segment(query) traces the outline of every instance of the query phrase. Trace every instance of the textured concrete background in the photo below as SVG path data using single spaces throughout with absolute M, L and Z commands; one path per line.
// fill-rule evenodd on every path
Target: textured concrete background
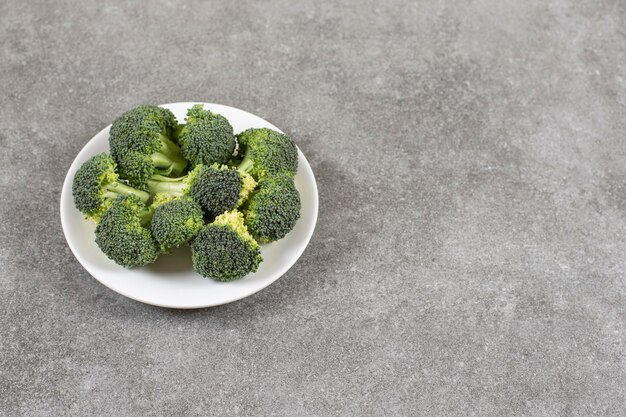
M 229 2 L 4 1 L 0 2 L 0 160 L 4 169 L 0 182 L 0 416 L 276 415 L 535 416 L 626 416 L 626 32 L 626 4 L 622 1 L 456 1 Z M 320 192 L 320 215 L 316 232 L 304 256 L 281 280 L 252 297 L 223 307 L 194 311 L 174 311 L 143 305 L 111 292 L 88 275 L 70 253 L 61 231 L 57 202 L 65 172 L 81 147 L 120 113 L 137 104 L 196 100 L 227 104 L 257 113 L 292 135 L 313 165 Z

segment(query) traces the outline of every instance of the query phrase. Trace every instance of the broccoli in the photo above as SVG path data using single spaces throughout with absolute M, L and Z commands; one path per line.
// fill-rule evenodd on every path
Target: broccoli
M 243 217 L 240 212 L 233 210 L 220 215 L 216 218 L 214 222 L 206 226 L 191 242 L 193 267 L 196 271 L 204 277 L 222 281 L 231 281 L 242 277 L 251 272 L 255 272 L 262 259 L 259 246 L 246 229 L 243 222 Z
M 161 193 L 170 197 L 191 196 L 211 217 L 240 206 L 257 184 L 252 177 L 234 168 L 223 165 L 215 164 L 211 166 L 197 165 L 187 176 L 176 179 L 167 177 L 155 176 L 148 182 L 148 188 L 152 194 Z
M 114 200 L 109 208 L 103 215 L 95 231 L 96 243 L 105 255 L 120 265 L 128 268 L 146 265 L 155 261 L 159 252 L 156 240 L 152 236 L 148 227 L 154 209 L 146 206 L 140 199 L 133 195 L 119 197 Z
M 293 141 L 287 136 L 278 132 L 265 128 L 249 129 L 239 134 L 237 138 L 239 145 L 238 156 L 235 160 L 241 159 L 238 168 L 251 175 L 258 181 L 265 176 L 285 172 L 295 176 L 298 164 L 298 151 Z
M 181 154 L 179 146 L 171 139 L 177 127 L 177 122 L 171 111 L 157 106 L 142 105 L 128 111 L 114 121 L 111 127 L 109 135 L 109 142 L 111 153 L 118 165 L 120 176 L 129 180 L 131 184 L 139 188 L 145 188 L 150 177 L 154 174 L 180 176 L 188 164 Z
M 131 187 L 122 182 L 116 172 L 116 164 L 109 154 L 102 153 L 92 157 L 84 163 L 77 171 L 74 177 L 72 187 L 72 191 L 77 209 L 83 213 L 87 219 L 93 220 L 97 223 L 100 219 L 102 215 L 109 207 L 115 198 L 121 195 L 135 195 L 144 203 L 148 201 L 150 195 L 146 192 Z
M 172 199 L 161 194 L 157 194 L 152 205 L 155 209 L 151 222 L 151 230 L 152 234 L 160 246 L 161 251 L 165 252 L 169 252 L 171 248 L 178 247 L 193 238 L 204 227 L 203 212 L 200 206 L 194 201 L 187 197 L 176 198 Z
M 261 243 L 268 243 L 282 238 L 292 230 L 300 216 L 301 203 L 299 193 L 295 186 L 293 177 L 285 173 L 265 177 L 259 181 L 258 188 L 250 197 L 244 209 L 245 225 L 254 238 Z
M 226 163 L 232 156 L 236 145 L 236 141 L 232 127 L 226 118 L 220 115 L 204 109 L 202 104 L 197 104 L 188 109 L 186 120 L 186 125 L 181 126 L 177 132 L 177 138 L 181 148 L 182 155 L 194 166 L 201 164 L 208 165 L 215 163 Z

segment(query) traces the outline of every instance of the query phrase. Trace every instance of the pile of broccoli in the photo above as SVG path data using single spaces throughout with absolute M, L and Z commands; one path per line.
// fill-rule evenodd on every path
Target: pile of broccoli
M 266 128 L 250 129 L 235 135 L 227 118 L 196 105 L 187 110 L 186 124 L 179 124 L 171 111 L 157 106 L 141 105 L 126 112 L 113 122 L 109 135 L 110 154 L 104 153 L 93 156 L 78 169 L 74 177 L 72 190 L 76 207 L 87 219 L 96 223 L 95 241 L 105 255 L 120 265 L 129 268 L 151 264 L 160 255 L 186 244 L 191 248 L 194 269 L 204 277 L 220 281 L 231 281 L 256 271 L 262 260 L 259 246 L 282 238 L 293 229 L 300 216 L 300 196 L 294 182 L 298 161 L 298 153 L 294 142 L 286 135 Z

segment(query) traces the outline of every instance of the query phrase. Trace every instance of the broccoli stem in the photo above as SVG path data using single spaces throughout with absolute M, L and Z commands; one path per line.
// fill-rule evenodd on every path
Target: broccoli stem
M 170 157 L 159 152 L 156 152 L 151 155 L 151 158 L 156 168 L 169 168 L 172 164 L 172 160 Z
M 166 177 L 159 175 L 153 175 L 151 179 L 148 182 L 148 188 L 151 194 L 155 195 L 159 193 L 165 194 L 172 197 L 179 197 L 183 195 L 185 190 L 188 186 L 186 182 L 184 181 L 187 177 L 174 178 Z
M 107 196 L 112 197 L 116 197 L 120 195 L 131 195 L 131 194 L 136 196 L 145 203 L 150 198 L 150 194 L 146 192 L 133 188 L 120 182 L 114 182 L 105 186 Z
M 159 182 L 181 182 L 185 180 L 188 176 L 176 177 L 163 176 L 163 175 L 156 174 L 151 177 L 152 180 Z
M 173 135 L 176 139 L 178 142 L 178 139 L 185 126 L 184 124 L 179 124 L 174 131 Z
M 162 147 L 162 151 L 167 154 L 169 153 L 180 154 L 180 147 L 174 142 L 166 135 L 164 134 L 160 134 L 161 145 Z
M 154 212 L 155 208 L 153 206 L 149 206 L 142 210 L 140 214 L 140 222 L 141 226 L 145 227 L 149 225 L 152 219 Z
M 161 149 L 150 156 L 156 168 L 163 169 L 168 169 L 171 174 L 175 176 L 181 175 L 187 165 L 187 161 L 181 155 L 179 146 L 168 138 L 168 137 L 162 134 L 160 135 Z
M 168 168 L 155 168 L 154 170 L 155 174 L 161 175 L 163 176 L 167 176 L 171 175 L 172 171 L 172 167 L 171 166 Z
M 238 169 L 246 173 L 249 173 L 253 166 L 253 161 L 246 155 L 240 164 L 239 163 Z

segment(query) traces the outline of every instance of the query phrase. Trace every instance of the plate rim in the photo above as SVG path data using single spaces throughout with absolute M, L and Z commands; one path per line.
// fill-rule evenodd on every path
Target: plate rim
M 63 233 L 67 244 L 76 260 L 94 279 L 109 289 L 123 296 L 145 304 L 166 308 L 181 309 L 198 309 L 218 306 L 241 300 L 254 294 L 268 287 L 282 277 L 299 260 L 306 250 L 314 233 L 317 223 L 319 212 L 319 196 L 317 184 L 313 170 L 304 153 L 296 146 L 299 155 L 306 163 L 305 169 L 310 173 L 312 179 L 311 184 L 313 212 L 314 216 L 312 224 L 308 229 L 302 249 L 294 259 L 275 273 L 275 277 L 263 286 L 216 303 L 180 305 L 149 300 L 141 296 L 112 287 L 98 277 L 93 270 L 77 253 L 77 249 L 69 236 L 64 213 L 64 207 L 67 211 L 67 192 L 71 192 L 71 184 L 74 177 L 70 178 L 70 173 L 76 171 L 79 157 L 88 145 L 100 135 L 110 129 L 111 123 L 92 136 L 82 147 L 74 157 L 67 171 L 63 182 L 59 199 L 59 212 Z M 202 104 L 209 107 L 218 107 L 227 108 L 247 114 L 263 120 L 271 126 L 271 128 L 282 133 L 275 125 L 263 118 L 239 108 L 216 103 L 204 102 L 172 102 L 157 105 L 166 108 L 183 105 L 189 107 L 195 104 Z

